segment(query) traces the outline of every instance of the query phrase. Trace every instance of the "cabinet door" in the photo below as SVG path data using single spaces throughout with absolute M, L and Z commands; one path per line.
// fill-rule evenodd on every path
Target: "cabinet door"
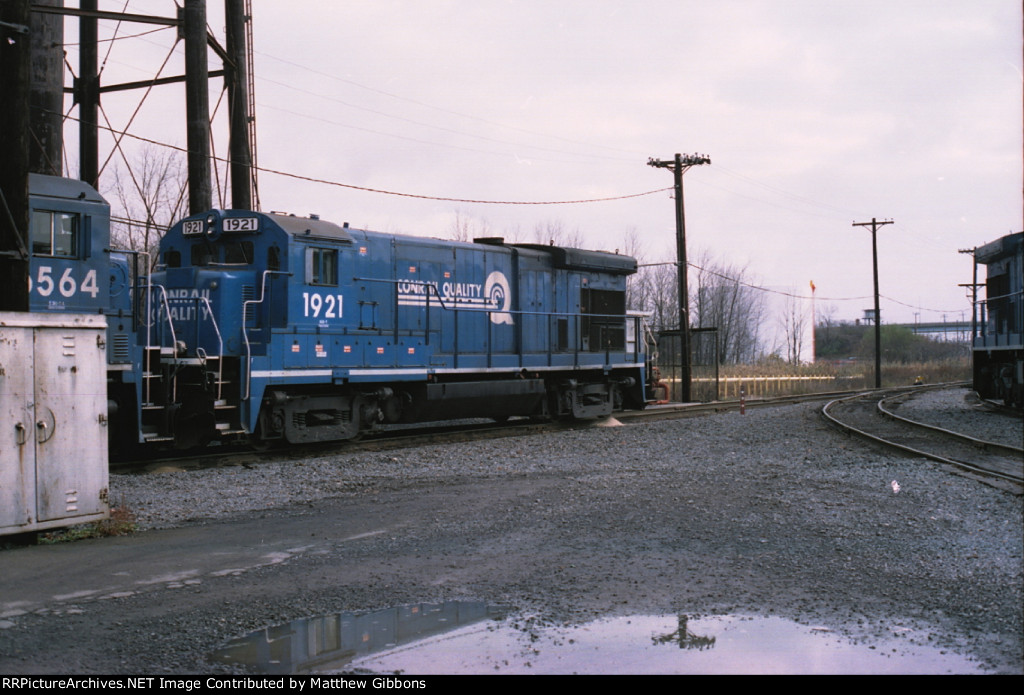
M 103 339 L 101 330 L 47 328 L 35 331 L 35 419 L 33 436 L 36 448 L 37 494 L 36 504 L 39 522 L 99 513 L 106 511 L 106 490 L 108 485 L 106 415 L 107 402 Z
M 0 529 L 11 528 L 16 529 L 34 521 L 35 489 L 35 467 L 34 420 L 32 408 L 33 378 L 32 364 L 33 332 L 31 328 L 5 327 L 0 330 Z

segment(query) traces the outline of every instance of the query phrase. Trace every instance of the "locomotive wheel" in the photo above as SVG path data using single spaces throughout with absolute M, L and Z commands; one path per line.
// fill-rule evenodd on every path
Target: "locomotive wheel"
M 271 440 L 263 439 L 258 431 L 248 435 L 248 446 L 256 452 L 265 452 L 270 450 L 274 446 L 275 442 Z

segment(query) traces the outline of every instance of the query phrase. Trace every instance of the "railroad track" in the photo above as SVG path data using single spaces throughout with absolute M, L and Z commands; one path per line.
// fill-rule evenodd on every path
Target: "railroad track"
M 978 439 L 962 433 L 919 422 L 897 415 L 894 411 L 900 400 L 915 392 L 920 392 L 922 387 L 897 391 L 863 393 L 830 401 L 822 410 L 824 417 L 840 429 L 888 447 L 950 465 L 992 481 L 1002 481 L 1009 484 L 1019 494 L 1024 488 L 1024 448 Z
M 185 470 L 227 466 L 250 466 L 273 461 L 292 460 L 343 453 L 393 449 L 528 435 L 591 426 L 602 423 L 584 422 L 562 422 L 538 423 L 522 418 L 502 423 L 486 422 L 440 424 L 386 429 L 353 441 L 319 443 L 258 451 L 242 446 L 226 446 L 144 460 L 111 463 L 111 471 L 119 473 L 141 473 L 169 470 Z M 614 418 L 624 424 L 637 424 L 662 420 L 687 418 L 738 410 L 777 406 L 813 401 L 830 400 L 828 406 L 864 396 L 863 392 L 846 391 L 751 399 L 654 406 L 642 411 L 617 412 Z M 878 397 L 907 393 L 907 388 L 872 392 Z M 838 421 L 837 425 L 850 431 L 859 431 Z
M 111 471 L 124 474 L 140 474 L 173 470 L 188 470 L 232 466 L 250 466 L 272 461 L 297 460 L 333 454 L 394 449 L 455 442 L 475 441 L 496 438 L 520 436 L 600 425 L 609 422 L 556 422 L 540 423 L 519 418 L 502 423 L 488 422 L 429 424 L 420 426 L 390 427 L 353 441 L 329 442 L 284 447 L 258 451 L 244 445 L 229 445 L 213 447 L 201 451 L 172 453 L 142 460 L 111 461 Z M 767 407 L 836 398 L 853 392 L 833 392 L 779 397 L 683 404 L 669 404 L 650 407 L 642 411 L 627 411 L 614 414 L 614 419 L 624 424 L 637 424 L 662 420 L 694 417 L 749 408 Z
M 765 407 L 769 407 L 833 399 L 858 393 L 862 391 L 835 391 L 803 394 L 715 401 L 704 403 L 673 403 L 651 406 L 642 411 L 627 411 L 614 414 L 617 419 L 624 422 L 629 421 L 647 422 L 665 419 L 676 419 L 701 415 Z
M 480 422 L 408 427 L 395 427 L 381 430 L 354 440 L 292 445 L 256 450 L 241 444 L 219 446 L 194 452 L 184 452 L 143 460 L 111 462 L 111 472 L 127 474 L 141 474 L 171 470 L 189 470 L 233 466 L 250 466 L 262 463 L 292 460 L 297 461 L 319 456 L 394 449 L 526 435 L 571 428 L 573 423 L 541 423 L 531 422 L 524 418 L 505 422 Z

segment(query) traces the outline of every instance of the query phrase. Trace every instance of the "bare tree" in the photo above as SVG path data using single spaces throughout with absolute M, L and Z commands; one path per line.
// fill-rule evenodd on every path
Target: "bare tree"
M 744 267 L 718 263 L 705 251 L 700 253 L 691 273 L 691 323 L 696 326 L 717 329 L 719 345 L 719 359 L 721 363 L 744 363 L 754 361 L 761 352 L 760 335 L 766 312 L 766 303 L 763 295 L 754 287 L 748 269 Z M 711 363 L 709 358 L 702 363 Z
M 670 330 L 679 328 L 678 291 L 678 276 L 675 263 L 666 263 L 653 265 L 645 269 L 645 276 L 643 280 L 647 285 L 647 299 L 649 303 L 647 310 L 652 313 L 652 325 L 657 330 Z
M 781 324 L 785 345 L 787 360 L 791 365 L 797 365 L 801 362 L 803 338 L 807 323 L 807 319 L 801 299 L 793 295 L 788 295 L 782 310 Z
M 621 252 L 636 259 L 638 264 L 638 272 L 627 277 L 627 306 L 628 310 L 647 311 L 648 298 L 650 286 L 648 279 L 649 273 L 646 272 L 645 261 L 646 256 L 643 243 L 636 228 L 631 226 L 627 231 L 623 241 Z M 616 249 L 617 253 L 621 249 Z
M 123 168 L 119 166 L 114 169 L 114 192 L 116 210 L 111 222 L 112 244 L 120 248 L 148 255 L 151 269 L 156 262 L 159 242 L 166 230 L 184 214 L 186 203 L 187 172 L 177 152 L 159 150 L 146 146 L 141 152 L 133 166 Z
M 584 244 L 583 234 L 578 227 L 571 232 L 566 230 L 561 220 L 547 220 L 536 225 L 534 229 L 534 243 L 575 248 L 582 248 Z
M 449 230 L 448 238 L 455 241 L 470 242 L 475 238 L 486 237 L 491 235 L 490 226 L 486 219 L 481 219 L 472 217 L 465 214 L 460 210 L 456 210 L 452 224 Z
M 516 225 L 507 227 L 503 230 L 503 236 L 508 243 L 518 243 L 524 238 L 521 229 L 517 223 Z

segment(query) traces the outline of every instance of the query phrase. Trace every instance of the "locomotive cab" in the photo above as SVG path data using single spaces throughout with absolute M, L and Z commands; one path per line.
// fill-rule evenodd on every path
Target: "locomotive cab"
M 30 310 L 36 312 L 60 312 L 103 313 L 109 305 L 108 259 L 109 229 L 109 205 L 91 186 L 82 181 L 30 173 Z

